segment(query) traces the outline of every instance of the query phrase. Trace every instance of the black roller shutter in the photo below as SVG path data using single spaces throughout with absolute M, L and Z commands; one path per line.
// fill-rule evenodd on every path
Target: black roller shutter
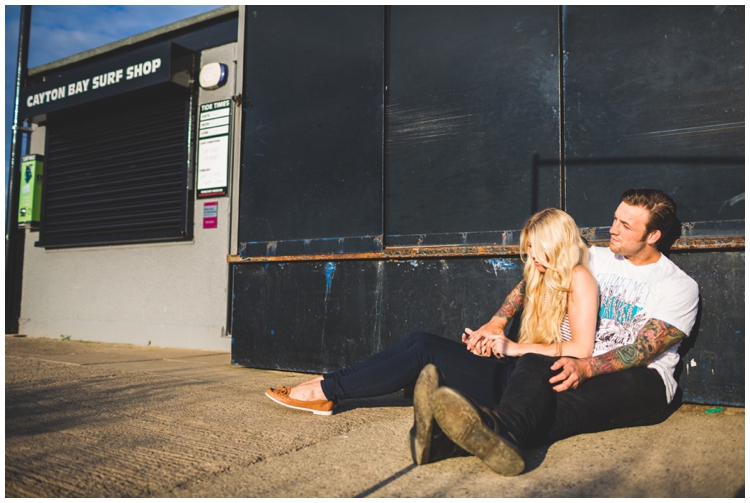
M 188 163 L 191 108 L 188 91 L 172 85 L 116 97 L 50 115 L 47 121 L 46 161 L 40 239 L 37 245 L 49 248 L 188 239 L 192 237 L 191 196 L 189 185 Z

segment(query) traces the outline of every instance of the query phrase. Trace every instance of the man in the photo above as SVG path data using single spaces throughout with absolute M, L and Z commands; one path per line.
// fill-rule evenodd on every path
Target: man
M 433 452 L 449 452 L 457 446 L 480 458 L 498 474 L 515 475 L 523 471 L 524 463 L 521 449 L 544 445 L 578 434 L 662 422 L 679 404 L 679 399 L 670 406 L 678 389 L 673 373 L 679 358 L 677 351 L 680 341 L 690 333 L 697 313 L 699 293 L 697 284 L 658 250 L 659 241 L 673 225 L 676 209 L 674 201 L 664 192 L 651 189 L 630 189 L 624 193 L 614 215 L 609 249 L 591 247 L 591 268 L 600 288 L 600 313 L 593 356 L 589 358 L 552 357 L 530 354 L 520 357 L 500 403 L 491 410 L 476 405 L 458 391 L 444 386 L 426 394 L 424 385 L 415 391 L 415 416 L 431 413 L 439 428 L 429 428 Z M 479 354 L 488 355 L 487 334 L 468 331 L 467 348 Z M 500 308 L 504 316 L 512 316 L 521 304 L 516 298 L 511 305 Z M 417 400 L 416 392 L 423 396 L 430 395 L 430 400 Z

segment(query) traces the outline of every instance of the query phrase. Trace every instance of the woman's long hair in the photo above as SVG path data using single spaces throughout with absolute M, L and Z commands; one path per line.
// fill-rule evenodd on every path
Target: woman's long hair
M 547 208 L 533 215 L 525 224 L 520 239 L 521 259 L 525 262 L 524 275 L 526 281 L 523 311 L 519 339 L 519 343 L 557 344 L 557 355 L 561 354 L 562 341 L 560 328 L 566 312 L 574 267 L 580 264 L 588 267 L 588 249 L 573 218 L 566 213 L 556 208 Z M 528 253 L 529 240 L 533 236 L 534 254 L 537 261 L 547 269 L 544 273 L 538 271 Z

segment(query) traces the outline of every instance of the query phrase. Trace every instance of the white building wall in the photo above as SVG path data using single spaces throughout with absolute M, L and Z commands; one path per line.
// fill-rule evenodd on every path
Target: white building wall
M 230 351 L 231 339 L 226 335 L 228 268 L 226 257 L 230 247 L 230 197 L 194 201 L 194 238 L 192 242 L 106 246 L 48 250 L 33 246 L 39 237 L 37 232 L 26 232 L 20 329 L 20 333 L 33 337 L 52 337 L 69 336 L 75 340 L 81 340 Z M 237 43 L 203 51 L 201 65 L 216 61 L 229 65 L 228 84 L 214 91 L 200 90 L 199 104 L 231 98 L 241 86 L 236 75 Z M 218 201 L 218 228 L 203 229 L 203 203 L 207 201 Z M 40 128 L 32 137 L 30 153 L 44 153 L 44 128 Z M 239 108 L 234 108 L 232 113 L 239 113 Z

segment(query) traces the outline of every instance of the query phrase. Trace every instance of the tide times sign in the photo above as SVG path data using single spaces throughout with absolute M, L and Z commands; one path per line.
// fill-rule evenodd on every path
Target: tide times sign
M 28 119 L 73 106 L 166 82 L 171 82 L 185 87 L 189 85 L 193 68 L 193 53 L 185 48 L 170 42 L 165 42 L 71 69 L 46 74 L 37 82 L 25 87 L 22 92 L 20 116 L 24 119 Z
M 200 105 L 199 109 L 198 146 L 197 179 L 197 198 L 221 197 L 228 195 L 228 179 L 231 113 L 231 99 Z

